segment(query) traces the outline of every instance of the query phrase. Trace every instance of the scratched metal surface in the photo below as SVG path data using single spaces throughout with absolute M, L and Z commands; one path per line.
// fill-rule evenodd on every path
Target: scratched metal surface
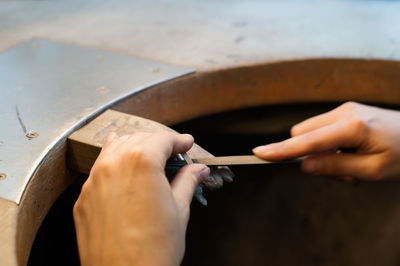
M 0 179 L 0 197 L 19 203 L 26 185 L 37 167 L 55 144 L 91 117 L 105 109 L 117 101 L 155 84 L 193 72 L 193 69 L 119 55 L 43 40 L 33 40 L 8 50 L 0 55 L 0 173 L 6 174 L 6 178 Z
M 136 0 L 92 0 L 48 1 L 24 0 L 22 1 L 0 1 L 0 51 L 34 37 L 39 37 L 118 53 L 191 67 L 201 70 L 217 69 L 257 63 L 308 58 L 333 57 L 372 58 L 400 60 L 400 1 L 392 0 L 216 0 L 209 1 L 189 0 Z

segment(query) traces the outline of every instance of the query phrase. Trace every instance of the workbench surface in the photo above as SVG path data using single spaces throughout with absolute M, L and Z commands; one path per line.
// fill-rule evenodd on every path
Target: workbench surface
M 0 265 L 25 265 L 37 231 L 52 204 L 73 180 L 66 166 L 66 136 L 118 100 L 127 99 L 119 103 L 118 110 L 146 117 L 168 124 L 228 110 L 272 104 L 355 100 L 395 104 L 400 104 L 398 85 L 400 81 L 400 1 L 366 0 L 263 0 L 256 1 L 228 0 L 131 0 L 12 1 L 0 1 L 0 102 L 0 121 L 3 125 L 0 144 Z M 369 214 L 367 207 L 359 216 L 367 231 L 373 228 L 372 241 L 364 236 L 356 239 L 368 243 L 353 256 L 358 262 L 361 255 L 369 263 L 377 265 L 373 259 L 386 258 L 380 265 L 398 265 L 399 213 L 398 186 L 381 184 L 381 193 L 367 186 L 364 194 L 352 194 L 354 189 L 348 186 L 329 191 L 329 187 L 322 183 L 316 186 L 321 195 L 335 194 L 348 209 L 348 216 L 337 213 L 339 224 L 352 219 L 354 209 L 346 200 L 358 203 L 370 198 L 375 217 Z M 318 237 L 327 231 L 326 223 L 308 223 Z M 332 240 L 327 233 L 321 241 L 336 258 L 337 250 L 325 244 Z M 292 185 L 291 180 L 279 178 L 284 190 L 290 185 L 305 195 L 302 189 Z M 22 144 L 17 152 L 22 152 L 27 160 L 19 156 L 12 157 L 9 151 L 18 149 L 17 143 Z M 322 203 L 312 213 L 322 213 L 330 210 Z M 27 138 L 31 129 L 40 134 L 36 139 Z M 302 210 L 302 205 L 293 200 L 292 210 Z M 377 231 L 371 224 L 378 224 L 383 230 Z M 9 143 L 5 137 L 17 141 Z M 371 219 L 376 223 L 363 223 Z M 26 169 L 19 174 L 13 172 Z
M 120 0 L 116 1 L 75 1 L 0 1 L 0 51 L 32 38 L 47 39 L 179 65 L 193 67 L 199 70 L 212 70 L 218 68 L 226 68 L 263 62 L 310 58 L 374 58 L 399 60 L 400 56 L 400 1 L 357 0 L 312 0 L 289 0 L 281 1 L 267 0 L 253 1 L 231 0 L 198 1 L 194 0 L 180 1 L 165 0 L 139 1 Z

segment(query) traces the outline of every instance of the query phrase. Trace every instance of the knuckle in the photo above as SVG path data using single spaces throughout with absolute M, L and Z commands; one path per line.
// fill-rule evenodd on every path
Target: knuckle
M 362 136 L 366 134 L 368 130 L 368 123 L 364 120 L 356 116 L 352 116 L 348 121 L 350 132 L 354 132 L 356 134 L 360 136 Z
M 112 162 L 109 160 L 103 160 L 96 162 L 96 163 L 93 167 L 91 173 L 93 173 L 93 176 L 98 176 L 99 173 L 101 173 L 101 176 L 108 176 L 112 171 Z M 82 190 L 83 191 L 87 186 L 87 182 L 83 185 Z
M 357 103 L 352 101 L 349 101 L 345 103 L 340 106 L 340 107 L 346 111 L 351 112 L 355 112 L 358 108 L 360 104 Z
M 80 216 L 82 213 L 82 209 L 81 204 L 79 198 L 74 205 L 73 208 L 73 216 L 76 217 Z
M 135 148 L 130 150 L 128 156 L 129 160 L 136 163 L 140 164 L 144 166 L 147 166 L 152 164 L 152 158 L 151 154 L 141 147 L 135 147 Z
M 95 185 L 93 181 L 93 179 L 89 180 L 88 180 L 82 185 L 80 193 L 78 198 L 76 202 L 77 205 L 81 204 L 86 201 L 92 189 L 92 186 L 93 185 Z M 89 183 L 93 184 L 92 185 L 90 185 Z
M 295 136 L 297 136 L 299 131 L 298 126 L 297 125 L 293 126 L 290 130 L 290 133 L 292 137 Z
M 74 204 L 73 209 L 73 216 L 77 216 L 79 213 L 79 205 L 78 201 Z
M 89 182 L 91 181 L 87 180 L 82 186 L 80 194 L 80 200 L 82 200 L 82 196 L 86 196 L 89 192 L 91 190 Z

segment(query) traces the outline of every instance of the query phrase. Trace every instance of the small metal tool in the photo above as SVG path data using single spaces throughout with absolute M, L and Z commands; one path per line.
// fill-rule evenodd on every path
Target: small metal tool
M 294 163 L 302 161 L 302 158 L 298 158 L 294 159 L 278 161 L 270 161 L 264 160 L 256 156 L 252 155 L 242 155 L 240 156 L 222 156 L 218 157 L 196 158 L 191 158 L 193 163 L 199 163 L 204 164 L 210 166 L 221 166 L 242 165 L 246 165 L 267 164 L 277 164 L 290 163 Z M 182 166 L 187 164 L 187 160 L 181 154 L 182 158 L 176 157 L 172 159 L 168 160 L 167 165 L 172 166 Z

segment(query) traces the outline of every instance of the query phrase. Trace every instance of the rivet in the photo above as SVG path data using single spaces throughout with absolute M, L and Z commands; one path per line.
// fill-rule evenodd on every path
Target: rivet
M 33 139 L 39 136 L 39 133 L 34 131 L 28 131 L 25 135 L 29 140 L 32 139 Z
M 5 173 L 0 173 L 0 180 L 4 180 L 7 176 Z

